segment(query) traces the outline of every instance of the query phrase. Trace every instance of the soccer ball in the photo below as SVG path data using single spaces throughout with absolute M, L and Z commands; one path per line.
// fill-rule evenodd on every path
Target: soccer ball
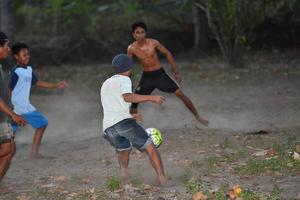
M 162 137 L 161 133 L 158 129 L 154 128 L 147 128 L 145 131 L 147 132 L 148 136 L 150 136 L 152 140 L 155 147 L 157 148 L 161 145 L 162 141 Z

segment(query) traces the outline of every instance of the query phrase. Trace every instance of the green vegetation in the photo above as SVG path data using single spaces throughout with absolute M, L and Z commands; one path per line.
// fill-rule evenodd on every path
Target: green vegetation
M 17 40 L 28 42 L 36 61 L 57 64 L 69 61 L 79 61 L 83 62 L 104 60 L 116 52 L 125 51 L 128 45 L 132 40 L 130 36 L 130 25 L 135 21 L 144 21 L 148 24 L 150 36 L 158 39 L 165 44 L 174 52 L 183 52 L 199 48 L 206 51 L 212 47 L 218 46 L 226 61 L 232 66 L 238 67 L 242 66 L 242 58 L 245 51 L 257 46 L 261 47 L 266 46 L 283 45 L 298 43 L 300 12 L 300 2 L 296 0 L 211 0 L 151 0 L 147 1 L 123 0 L 116 1 L 102 0 L 58 0 L 40 1 L 6 0 L 9 6 L 4 8 L 8 12 L 1 12 L 1 18 L 3 22 L 13 22 L 1 24 L 1 29 L 10 34 L 12 42 Z M 275 32 L 270 26 L 280 29 L 290 30 Z M 202 24 L 201 28 L 197 25 Z
M 235 169 L 239 174 L 244 175 L 257 175 L 264 172 L 268 171 L 282 173 L 294 173 L 300 172 L 300 162 L 296 160 L 289 155 L 289 152 L 293 152 L 293 151 L 295 147 L 293 144 L 286 143 L 288 144 L 275 144 L 270 148 L 274 153 L 275 154 L 268 158 L 250 159 L 245 165 L 237 167 Z
M 209 194 L 209 190 L 210 188 L 209 184 L 205 182 L 200 178 L 198 177 L 199 178 L 194 178 L 189 181 L 186 185 L 187 191 L 191 194 L 193 194 L 197 192 L 201 192 L 200 191 L 207 195 Z
M 117 190 L 121 188 L 121 182 L 120 178 L 115 176 L 112 176 L 108 178 L 106 182 L 106 187 L 108 190 L 113 191 Z

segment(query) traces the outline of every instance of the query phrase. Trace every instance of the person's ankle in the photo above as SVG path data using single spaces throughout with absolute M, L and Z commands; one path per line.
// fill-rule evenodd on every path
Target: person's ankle
M 161 176 L 160 178 L 159 176 L 159 181 L 161 186 L 162 186 L 166 185 L 167 181 L 168 181 L 166 177 L 165 176 Z
M 32 159 L 37 159 L 38 155 L 38 153 L 36 152 L 31 152 L 30 157 Z

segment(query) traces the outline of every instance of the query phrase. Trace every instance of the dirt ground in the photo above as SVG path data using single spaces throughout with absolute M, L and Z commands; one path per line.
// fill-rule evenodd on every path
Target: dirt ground
M 296 141 L 300 141 L 300 75 L 299 60 L 291 59 L 283 62 L 276 54 L 271 61 L 263 57 L 252 59 L 248 69 L 223 69 L 223 64 L 217 59 L 195 60 L 191 62 L 179 62 L 183 77 L 182 89 L 193 101 L 201 114 L 209 119 L 211 125 L 207 128 L 201 127 L 178 99 L 169 94 L 164 94 L 168 100 L 160 107 L 147 102 L 139 107 L 144 117 L 143 128 L 154 127 L 161 130 L 163 137 L 163 144 L 159 148 L 170 183 L 167 187 L 154 191 L 157 180 L 146 155 L 135 150 L 132 151 L 130 165 L 131 180 L 133 185 L 127 192 L 111 192 L 112 178 L 118 177 L 118 164 L 115 151 L 102 136 L 102 115 L 99 92 L 103 79 L 109 76 L 108 64 L 79 67 L 75 66 L 63 66 L 49 70 L 45 67 L 38 70 L 39 77 L 48 80 L 67 79 L 70 85 L 65 91 L 51 91 L 33 90 L 32 102 L 50 121 L 40 150 L 43 158 L 36 160 L 29 159 L 33 129 L 26 127 L 16 134 L 17 151 L 10 168 L 0 187 L 8 189 L 7 193 L 0 194 L 0 199 L 122 199 L 126 194 L 129 199 L 184 199 L 191 199 L 192 194 L 204 185 L 208 187 L 211 194 L 221 188 L 239 185 L 243 191 L 250 190 L 270 197 L 277 190 L 279 199 L 300 199 L 300 162 L 295 161 L 288 155 Z M 270 150 L 261 156 L 253 154 L 264 150 Z

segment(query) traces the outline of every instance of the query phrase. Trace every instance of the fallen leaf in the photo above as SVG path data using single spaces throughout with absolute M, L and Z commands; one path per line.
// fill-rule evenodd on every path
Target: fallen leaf
M 42 184 L 41 188 L 49 188 L 54 187 L 56 186 L 52 183 L 49 184 L 43 185 Z
M 233 200 L 237 198 L 237 195 L 233 192 L 235 191 L 230 191 L 230 195 L 229 193 L 230 199 L 232 199 Z
M 95 192 L 95 188 L 94 187 L 90 189 L 88 189 L 88 191 L 89 193 L 94 194 Z
M 146 184 L 142 184 L 141 187 L 142 188 L 146 190 L 149 190 L 153 187 L 150 185 Z
M 287 163 L 287 167 L 292 168 L 294 166 L 293 163 Z
M 296 144 L 296 148 L 295 149 L 297 153 L 300 153 L 300 144 Z
M 191 160 L 186 160 L 186 163 L 188 167 L 192 167 L 193 161 Z
M 268 152 L 267 155 L 270 156 L 274 156 L 278 153 L 277 152 L 274 148 L 270 148 L 269 150 L 268 148 Z
M 242 191 L 242 190 L 239 185 L 237 185 L 233 187 L 233 191 L 238 197 L 239 195 Z
M 74 197 L 78 196 L 78 193 L 73 192 L 73 193 L 68 194 L 68 197 Z
M 63 182 L 67 179 L 66 178 L 65 176 L 58 176 L 60 177 L 56 177 L 55 176 L 54 181 L 59 182 Z
M 294 151 L 293 157 L 294 159 L 300 161 L 300 157 L 299 153 L 295 152 Z
M 25 195 L 27 194 L 22 194 L 16 197 L 17 200 L 29 200 L 31 199 L 27 196 Z
M 208 197 L 202 192 L 198 192 L 196 193 L 192 196 L 192 200 L 208 200 Z
M 229 195 L 230 199 L 237 199 L 241 193 L 242 191 L 242 190 L 239 185 L 235 185 L 237 186 L 234 186 L 231 190 Z
M 83 178 L 82 180 L 81 178 L 81 183 L 86 184 L 92 183 L 90 182 L 92 181 L 88 178 Z
M 252 154 L 254 156 L 264 156 L 268 154 L 268 150 L 261 150 L 263 151 L 259 151 Z

